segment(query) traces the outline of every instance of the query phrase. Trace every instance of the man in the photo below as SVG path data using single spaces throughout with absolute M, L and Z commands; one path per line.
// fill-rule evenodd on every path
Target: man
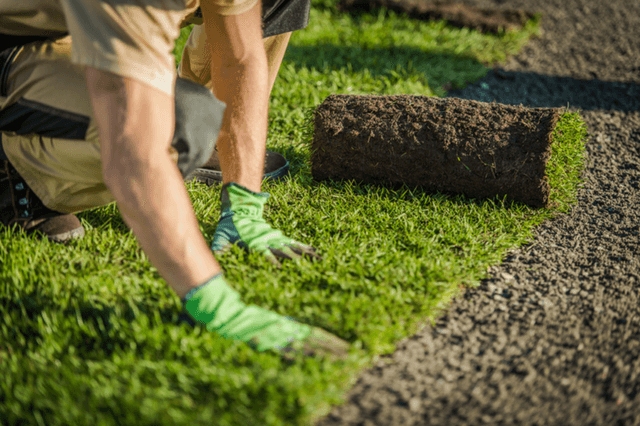
M 246 306 L 229 286 L 201 233 L 182 179 L 211 156 L 216 138 L 223 175 L 222 214 L 212 247 L 217 251 L 236 243 L 271 257 L 317 256 L 314 249 L 291 240 L 264 222 L 261 211 L 269 195 L 260 191 L 266 139 L 269 91 L 286 46 L 287 34 L 296 28 L 286 28 L 287 2 L 268 5 L 266 16 L 276 8 L 284 10 L 275 27 L 265 22 L 265 34 L 280 38 L 263 40 L 261 1 L 255 0 L 0 0 L 0 48 L 0 127 L 3 147 L 0 177 L 0 218 L 3 224 L 43 233 L 60 242 L 83 234 L 82 226 L 72 213 L 116 201 L 123 218 L 154 266 L 177 294 L 192 317 L 224 337 L 244 341 L 260 351 L 272 349 L 287 353 L 346 355 L 348 344 L 320 329 L 301 324 L 255 306 Z M 181 24 L 201 20 L 202 25 L 190 39 L 181 68 L 183 75 L 208 85 L 218 99 L 226 104 L 226 110 L 205 88 L 182 79 L 177 82 L 171 52 Z

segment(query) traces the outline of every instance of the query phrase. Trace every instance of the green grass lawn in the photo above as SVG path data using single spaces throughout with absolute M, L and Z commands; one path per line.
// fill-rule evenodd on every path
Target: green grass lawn
M 535 20 L 522 32 L 492 36 L 450 27 L 443 23 L 422 23 L 384 12 L 356 17 L 336 13 L 330 1 L 314 3 L 309 28 L 294 34 L 272 97 L 268 149 L 283 153 L 292 163 L 292 175 L 285 183 L 266 183 L 262 189 L 273 194 L 266 207 L 266 219 L 289 236 L 319 248 L 323 262 L 287 262 L 280 271 L 258 255 L 248 255 L 236 249 L 219 258 L 230 283 L 249 301 L 331 331 L 355 344 L 350 361 L 338 363 L 310 359 L 290 366 L 271 353 L 255 353 L 245 345 L 224 340 L 201 328 L 177 323 L 181 304 L 145 257 L 113 205 L 79 214 L 88 233 L 84 239 L 64 246 L 0 230 L 0 424 L 49 425 L 304 425 L 326 412 L 331 404 L 339 403 L 360 370 L 379 355 L 393 351 L 396 342 L 416 331 L 463 287 L 474 285 L 511 249 L 530 240 L 534 228 L 544 220 L 570 207 L 579 183 L 585 127 L 577 114 L 565 114 L 558 127 L 549 172 L 556 208 L 538 211 L 524 206 L 427 193 L 407 187 L 401 190 L 343 182 L 314 182 L 310 174 L 309 130 L 304 123 L 309 111 L 331 93 L 444 95 L 446 87 L 460 87 L 485 75 L 488 66 L 519 50 L 539 25 Z M 211 241 L 220 211 L 220 188 L 191 183 L 188 187 L 205 237 Z

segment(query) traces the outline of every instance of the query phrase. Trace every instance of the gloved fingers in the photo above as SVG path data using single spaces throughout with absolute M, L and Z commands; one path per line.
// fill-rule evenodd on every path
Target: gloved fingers
M 296 242 L 293 244 L 288 245 L 292 251 L 298 255 L 306 257 L 312 260 L 322 260 L 321 256 L 317 254 L 317 249 L 311 246 L 310 246 Z
M 290 246 L 286 245 L 285 245 L 280 248 L 269 247 L 269 249 L 273 255 L 274 255 L 279 258 L 290 259 L 300 259 L 301 257 L 300 255 L 293 250 Z
M 275 249 L 269 248 L 263 252 L 265 256 L 273 265 L 279 269 L 282 267 L 281 263 L 278 261 L 276 256 L 273 252 L 273 250 L 277 250 Z

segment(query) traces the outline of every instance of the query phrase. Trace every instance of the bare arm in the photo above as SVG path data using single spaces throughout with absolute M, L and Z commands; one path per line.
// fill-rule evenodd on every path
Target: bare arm
M 192 288 L 201 284 L 221 270 L 199 230 L 193 210 L 181 176 L 169 153 L 169 148 L 174 128 L 174 101 L 172 97 L 138 81 L 87 67 L 86 72 L 87 84 L 100 134 L 103 171 L 105 182 L 113 194 L 125 221 L 132 230 L 152 263 L 181 298 Z M 261 29 L 261 4 L 238 16 L 218 16 L 202 2 L 208 39 L 212 40 L 212 73 L 215 95 L 227 104 L 223 127 L 218 142 L 225 181 L 233 181 L 256 191 L 260 189 L 266 139 L 269 86 L 268 70 Z
M 201 233 L 181 175 L 175 163 L 171 158 L 169 149 L 174 129 L 174 101 L 171 96 L 138 81 L 87 67 L 86 72 L 87 84 L 100 134 L 102 166 L 105 182 L 115 198 L 123 217 L 152 263 L 179 297 L 184 297 L 190 289 L 203 283 L 221 270 Z
M 214 95 L 227 104 L 222 128 L 217 143 L 224 182 L 235 182 L 259 193 L 261 185 L 266 145 L 268 106 L 270 86 L 269 72 L 262 33 L 261 22 L 261 4 L 260 0 L 251 10 L 239 15 L 222 16 L 215 13 L 203 0 L 202 7 L 206 34 L 211 46 L 212 62 L 211 70 Z

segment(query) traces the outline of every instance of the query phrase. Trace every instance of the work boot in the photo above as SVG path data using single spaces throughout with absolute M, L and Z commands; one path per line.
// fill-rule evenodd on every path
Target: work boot
M 191 174 L 184 179 L 186 183 L 193 180 L 211 186 L 215 184 L 221 184 L 223 181 L 221 167 L 218 152 L 214 150 L 213 154 L 205 164 L 200 167 L 195 169 Z M 263 181 L 279 181 L 289 174 L 289 162 L 282 154 L 267 150 L 265 154 L 265 160 L 263 174 Z
M 29 233 L 39 232 L 43 234 L 50 240 L 57 242 L 66 242 L 72 239 L 84 236 L 84 229 L 78 218 L 72 214 L 65 214 L 48 209 L 26 183 L 8 160 L 0 160 L 0 224 L 9 227 L 17 226 Z

